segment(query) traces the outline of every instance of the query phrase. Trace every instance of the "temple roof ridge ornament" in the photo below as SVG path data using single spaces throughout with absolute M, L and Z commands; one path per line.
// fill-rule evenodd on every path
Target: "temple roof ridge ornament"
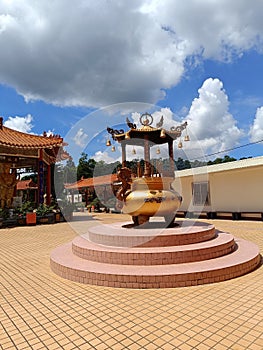
M 140 118 L 140 123 L 144 126 L 150 126 L 153 122 L 153 116 L 149 113 L 145 112 L 147 113 L 143 113 Z
M 48 134 L 46 131 L 43 131 L 43 135 L 41 136 L 55 139 L 59 139 L 62 138 L 60 134 L 53 134 L 51 131 L 49 135 Z
M 107 128 L 108 133 L 111 134 L 113 140 L 119 142 L 124 141 L 128 144 L 133 144 L 132 139 L 139 139 L 144 138 L 145 134 L 148 134 L 149 140 L 155 143 L 160 144 L 168 142 L 169 138 L 174 140 L 181 136 L 183 131 L 187 128 L 187 123 L 186 121 L 179 125 L 170 127 L 170 129 L 163 128 L 164 118 L 163 114 L 160 119 L 156 124 L 156 127 L 152 126 L 154 119 L 150 113 L 146 112 L 141 115 L 139 119 L 141 126 L 139 127 L 134 123 L 130 121 L 130 120 L 127 116 L 126 120 L 126 124 L 130 129 L 126 132 L 122 129 L 115 129 L 108 127 Z M 184 141 L 189 141 L 190 139 L 187 134 Z M 111 144 L 108 139 L 108 146 L 112 145 Z
M 137 128 L 136 124 L 131 122 L 127 116 L 126 121 L 126 122 L 129 128 L 133 129 L 137 129 Z

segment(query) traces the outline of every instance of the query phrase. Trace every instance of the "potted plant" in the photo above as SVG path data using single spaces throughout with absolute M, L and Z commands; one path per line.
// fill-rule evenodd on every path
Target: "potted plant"
M 62 214 L 60 208 L 57 208 L 53 210 L 55 217 L 55 222 L 58 223 L 62 221 Z
M 34 204 L 32 202 L 28 201 L 22 203 L 21 207 L 17 208 L 16 210 L 17 220 L 19 225 L 24 225 L 22 224 L 31 225 L 35 225 L 36 223 L 36 215 L 37 214 L 33 213 Z
M 18 213 L 14 214 L 16 215 L 17 224 L 20 226 L 26 225 L 26 213 L 25 215 L 22 213 Z
M 36 217 L 36 213 L 34 212 L 27 212 L 26 215 L 26 224 L 29 225 L 36 225 L 37 221 Z
M 51 224 L 55 223 L 55 214 L 53 211 L 54 207 L 53 206 L 49 206 L 45 204 L 40 204 L 39 206 L 35 211 L 37 218 L 37 223 L 40 224 Z
M 52 211 L 54 214 L 55 222 L 57 223 L 62 221 L 62 214 L 57 200 L 56 199 L 52 201 L 51 207 Z
M 100 201 L 98 198 L 96 198 L 90 203 L 91 207 L 95 208 L 94 209 L 94 212 L 99 212 L 103 211 L 101 210 L 102 206 L 103 208 L 105 207 Z
M 14 214 L 14 210 L 13 209 L 3 208 L 1 210 L 0 217 L 2 218 L 1 223 L 1 227 L 12 227 L 16 226 L 17 222 L 16 218 Z
M 77 202 L 76 207 L 77 211 L 82 212 L 84 212 L 85 204 L 82 202 L 78 203 Z
M 31 220 L 27 220 L 27 213 L 29 213 L 33 211 L 33 206 L 31 202 L 27 201 L 27 202 L 22 203 L 21 207 L 17 207 L 15 210 L 15 215 L 17 219 L 17 224 L 20 225 L 25 225 L 29 223 L 27 222 Z

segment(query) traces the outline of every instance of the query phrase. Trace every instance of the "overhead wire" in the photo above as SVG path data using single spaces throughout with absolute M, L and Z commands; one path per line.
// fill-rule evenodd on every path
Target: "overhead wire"
M 248 143 L 243 145 L 238 146 L 231 148 L 220 151 L 205 155 L 202 157 L 204 158 L 212 156 L 223 153 L 235 150 L 236 149 L 237 149 L 249 146 L 255 144 L 257 144 L 263 142 L 263 139 L 258 141 Z M 190 159 L 190 161 L 194 161 L 196 159 Z

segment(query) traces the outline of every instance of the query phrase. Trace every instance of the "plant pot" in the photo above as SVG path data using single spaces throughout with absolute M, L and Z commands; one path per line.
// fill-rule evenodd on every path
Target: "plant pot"
M 0 228 L 3 227 L 3 218 L 0 218 Z
M 23 226 L 27 224 L 26 220 L 26 216 L 21 217 L 17 218 L 17 223 L 19 226 Z
M 29 225 L 36 225 L 36 213 L 34 212 L 31 213 L 31 212 L 27 213 L 26 214 L 26 224 Z
M 60 212 L 56 213 L 55 214 L 55 222 L 58 223 L 62 221 L 62 216 Z
M 42 216 L 37 216 L 37 223 L 40 224 L 54 224 L 55 222 L 55 215 L 54 213 L 50 213 Z
M 10 227 L 8 228 L 15 227 L 17 224 L 17 220 L 14 218 L 8 218 L 10 219 L 5 219 L 3 222 L 3 227 Z

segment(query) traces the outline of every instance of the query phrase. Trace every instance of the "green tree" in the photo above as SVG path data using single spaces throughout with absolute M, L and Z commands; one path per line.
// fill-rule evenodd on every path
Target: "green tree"
M 212 164 L 221 164 L 223 161 L 223 159 L 219 157 L 217 158 L 213 161 L 212 160 Z
M 224 163 L 229 162 L 236 161 L 236 159 L 227 155 L 225 155 L 222 161 Z
M 238 160 L 250 159 L 253 157 L 251 156 L 247 157 L 242 157 Z
M 79 180 L 83 177 L 84 178 L 88 178 L 93 177 L 93 175 L 94 169 L 96 165 L 96 161 L 92 158 L 88 159 L 88 155 L 87 154 L 83 152 L 81 155 L 77 168 L 77 180 Z
M 219 157 L 212 161 L 211 160 L 207 162 L 207 165 L 219 164 L 233 161 L 236 161 L 236 159 L 227 155 L 225 155 L 224 158 L 221 158 Z
M 193 168 L 197 167 L 201 167 L 206 165 L 208 164 L 204 161 L 194 160 L 196 161 L 191 162 L 191 167 Z
M 105 161 L 101 160 L 97 162 L 96 161 L 95 173 L 94 171 L 94 176 L 99 176 L 106 175 L 110 174 L 115 173 L 117 172 L 117 168 L 121 166 L 120 162 L 117 161 L 112 163 L 105 163 Z
M 175 166 L 177 170 L 180 170 L 187 169 L 191 168 L 191 164 L 189 160 L 184 160 L 184 159 L 180 157 L 176 160 L 178 161 L 175 161 Z
M 67 160 L 66 165 L 65 165 L 63 170 L 64 174 L 64 183 L 72 183 L 76 182 L 77 178 L 77 168 L 73 160 L 71 158 Z

